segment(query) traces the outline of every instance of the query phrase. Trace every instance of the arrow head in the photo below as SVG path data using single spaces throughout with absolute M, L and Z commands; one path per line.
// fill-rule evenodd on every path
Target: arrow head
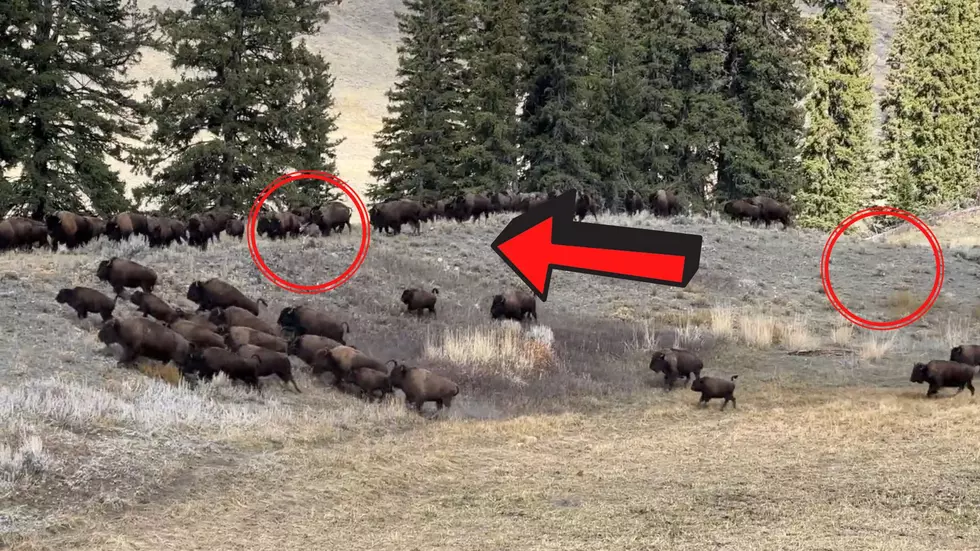
M 492 249 L 525 283 L 543 303 L 547 300 L 552 270 L 551 263 L 554 229 L 555 225 L 571 221 L 574 214 L 576 195 L 575 190 L 571 190 L 530 209 L 525 213 L 515 218 L 504 228 L 491 245 Z

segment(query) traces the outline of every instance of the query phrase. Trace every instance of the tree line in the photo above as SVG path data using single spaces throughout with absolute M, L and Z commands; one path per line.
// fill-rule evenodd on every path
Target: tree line
M 972 201 L 980 190 L 980 7 L 976 0 L 920 0 L 906 5 L 890 52 L 887 90 L 877 105 L 872 90 L 871 55 L 874 39 L 868 0 L 810 0 L 817 15 L 805 18 L 792 0 L 408 0 L 398 17 L 401 36 L 397 81 L 388 93 L 389 111 L 377 136 L 370 198 L 448 196 L 464 192 L 584 190 L 615 207 L 630 188 L 645 196 L 655 189 L 671 190 L 700 209 L 712 209 L 725 200 L 765 194 L 793 204 L 801 225 L 828 229 L 863 205 L 888 204 L 915 212 Z M 268 182 L 289 169 L 336 170 L 336 120 L 329 63 L 302 41 L 329 24 L 329 0 L 194 0 L 189 10 L 139 11 L 135 0 L 10 0 L 0 4 L 0 213 L 27 213 L 44 199 L 51 208 L 108 214 L 156 201 L 162 211 L 176 214 L 223 206 L 243 211 Z M 166 54 L 179 78 L 153 81 L 142 98 L 127 75 L 146 46 Z M 150 180 L 129 200 L 108 159 L 127 163 Z M 289 201 L 316 203 L 336 196 L 317 182 L 284 188 Z M 876 107 L 884 117 L 877 133 Z

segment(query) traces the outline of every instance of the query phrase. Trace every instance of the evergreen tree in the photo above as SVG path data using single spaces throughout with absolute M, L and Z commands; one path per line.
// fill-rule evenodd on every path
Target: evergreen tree
M 843 3 L 838 0 L 823 0 L 822 13 L 812 20 L 809 70 L 812 90 L 806 102 L 809 119 L 806 140 L 803 150 L 804 187 L 797 196 L 799 225 L 829 230 L 858 209 L 868 198 L 872 183 L 872 128 L 874 113 L 872 82 L 869 60 L 872 44 L 872 33 L 868 0 L 853 0 Z
M 469 34 L 464 46 L 466 66 L 463 115 L 466 123 L 461 129 L 463 149 L 460 153 L 461 189 L 498 191 L 516 186 L 518 171 L 517 131 L 522 47 L 522 25 L 518 0 L 474 0 L 475 31 Z
M 589 39 L 588 19 L 590 14 L 590 0 L 528 0 L 525 4 L 527 13 L 526 80 L 526 96 L 520 124 L 519 138 L 522 160 L 526 167 L 521 178 L 523 191 L 581 189 L 595 181 L 584 152 L 591 128 L 586 112 L 588 64 L 587 58 Z
M 641 140 L 639 121 L 640 111 L 639 97 L 642 87 L 635 28 L 633 5 L 611 0 L 603 0 L 593 18 L 593 41 L 589 55 L 589 96 L 587 112 L 590 128 L 586 158 L 594 178 L 589 187 L 608 200 L 622 195 L 624 190 L 640 182 L 640 167 L 632 153 L 639 149 Z
M 728 97 L 736 101 L 741 115 L 726 131 L 727 136 L 720 143 L 718 170 L 718 190 L 723 199 L 763 194 L 786 200 L 797 190 L 802 181 L 799 152 L 803 137 L 804 115 L 801 104 L 806 92 L 804 24 L 800 12 L 792 0 L 761 0 L 747 4 L 716 3 L 729 23 L 725 43 L 727 55 L 723 65 L 728 82 Z
M 173 66 L 184 73 L 182 80 L 155 82 L 147 103 L 155 128 L 138 166 L 153 180 L 134 194 L 138 200 L 159 200 L 165 212 L 194 212 L 221 205 L 247 211 L 260 190 L 285 172 L 295 170 L 335 171 L 335 149 L 340 142 L 329 137 L 337 129 L 332 94 L 334 80 L 323 57 L 310 51 L 301 37 L 318 33 L 320 25 L 330 19 L 325 7 L 337 0 L 194 0 L 191 10 L 153 11 L 164 34 L 163 49 L 171 56 Z M 337 190 L 319 181 L 303 181 L 279 189 L 287 201 L 320 202 L 339 196 Z
M 16 180 L 0 182 L 0 208 L 23 214 L 33 211 L 43 200 L 45 208 L 81 212 L 114 213 L 128 207 L 123 180 L 107 165 L 107 157 L 125 161 L 131 150 L 122 140 L 137 138 L 140 127 L 139 105 L 131 96 L 136 83 L 125 80 L 125 71 L 140 61 L 140 48 L 150 42 L 151 21 L 138 11 L 136 0 L 4 0 L 0 5 L 0 118 L 0 170 L 21 169 Z
M 387 94 L 389 115 L 384 118 L 381 131 L 376 135 L 375 142 L 379 150 L 370 173 L 379 182 L 369 188 L 369 196 L 375 199 L 407 193 L 421 194 L 425 190 L 448 193 L 458 189 L 456 178 L 459 174 L 462 142 L 461 123 L 463 119 L 464 81 L 461 49 L 471 23 L 470 10 L 464 0 L 406 0 L 406 12 L 397 14 L 402 41 L 398 49 L 399 56 L 398 81 Z
M 883 160 L 886 166 L 884 180 L 889 205 L 915 212 L 959 200 L 977 192 L 980 181 L 977 162 L 980 155 L 980 7 L 975 0 L 920 0 L 909 5 L 899 28 L 891 53 L 887 92 L 882 105 L 886 118 L 884 127 Z

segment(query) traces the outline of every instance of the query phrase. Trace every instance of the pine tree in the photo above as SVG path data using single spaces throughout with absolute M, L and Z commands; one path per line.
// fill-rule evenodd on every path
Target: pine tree
M 799 153 L 803 138 L 804 114 L 801 106 L 806 90 L 804 25 L 801 14 L 792 0 L 760 0 L 749 4 L 719 6 L 729 23 L 725 44 L 727 55 L 723 65 L 728 79 L 728 96 L 737 102 L 741 115 L 725 132 L 729 135 L 721 142 L 718 169 L 718 190 L 722 198 L 734 198 L 762 194 L 786 201 L 798 188 L 802 181 Z
M 605 0 L 597 7 L 598 11 L 593 18 L 593 40 L 589 55 L 589 95 L 587 111 L 590 128 L 586 158 L 595 179 L 588 186 L 607 201 L 622 195 L 625 190 L 637 184 L 640 179 L 640 167 L 632 153 L 640 148 L 641 137 L 639 121 L 640 115 L 640 104 L 638 100 L 642 87 L 635 28 L 633 6 L 627 3 Z
M 874 114 L 872 83 L 869 60 L 872 44 L 872 32 L 868 0 L 853 0 L 843 3 L 838 0 L 823 0 L 822 13 L 812 20 L 809 67 L 812 90 L 807 100 L 807 109 L 809 117 L 806 141 L 802 151 L 803 159 L 804 185 L 796 199 L 799 225 L 827 230 L 833 228 L 867 201 L 872 183 L 872 129 Z
M 585 109 L 587 90 L 588 19 L 590 12 L 590 0 L 528 0 L 525 4 L 527 15 L 526 77 L 526 95 L 520 125 L 519 140 L 522 160 L 526 167 L 521 176 L 522 191 L 581 189 L 595 180 L 587 161 L 585 150 L 590 128 Z
M 20 175 L 12 181 L 0 182 L 0 208 L 22 214 L 33 211 L 43 201 L 47 209 L 68 210 L 79 212 L 114 213 L 129 206 L 123 181 L 107 164 L 107 157 L 126 162 L 131 150 L 123 140 L 137 138 L 141 125 L 139 105 L 131 95 L 137 83 L 126 80 L 125 71 L 140 61 L 140 48 L 150 43 L 151 23 L 139 10 L 135 0 L 5 0 L 0 3 L 0 77 L 4 88 L 0 93 L 0 170 L 20 169 Z
M 886 117 L 883 133 L 884 182 L 889 205 L 914 212 L 959 201 L 976 193 L 980 182 L 977 163 L 980 156 L 980 7 L 975 0 L 920 0 L 910 4 L 900 25 L 890 56 L 887 92 L 882 107 Z
M 463 49 L 467 68 L 464 73 L 466 94 L 464 100 L 463 114 L 467 123 L 461 127 L 463 148 L 460 153 L 461 189 L 502 191 L 516 185 L 518 170 L 517 130 L 522 46 L 522 25 L 518 0 L 474 0 L 475 31 L 469 34 Z
M 389 115 L 384 117 L 381 130 L 374 139 L 379 151 L 370 174 L 379 181 L 369 188 L 368 195 L 374 199 L 407 193 L 421 194 L 426 190 L 449 194 L 458 188 L 456 177 L 460 174 L 461 124 L 463 117 L 464 79 L 461 48 L 471 23 L 470 10 L 464 0 L 406 0 L 406 12 L 397 14 L 402 41 L 398 49 L 399 56 L 398 81 L 387 94 Z
M 158 200 L 166 212 L 194 212 L 217 206 L 229 206 L 242 211 L 250 207 L 259 191 L 280 175 L 291 170 L 335 171 L 335 150 L 341 141 L 330 137 L 337 127 L 332 94 L 334 80 L 329 73 L 329 64 L 308 49 L 301 37 L 315 34 L 330 19 L 325 7 L 337 0 L 194 0 L 191 10 L 153 11 L 164 34 L 164 50 L 171 56 L 173 66 L 184 73 L 182 80 L 154 82 L 148 101 L 155 128 L 138 166 L 153 179 L 134 194 L 138 200 Z M 339 196 L 337 190 L 316 180 L 288 185 L 280 189 L 286 200 L 316 203 Z

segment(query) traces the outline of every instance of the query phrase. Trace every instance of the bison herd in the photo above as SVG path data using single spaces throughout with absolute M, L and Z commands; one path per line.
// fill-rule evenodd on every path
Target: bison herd
M 190 380 L 210 380 L 220 372 L 233 381 L 238 381 L 262 394 L 261 378 L 274 376 L 297 392 L 302 392 L 294 376 L 291 356 L 306 364 L 315 378 L 330 375 L 337 390 L 349 390 L 372 401 L 382 399 L 400 389 L 407 403 L 421 412 L 424 403 L 433 402 L 438 410 L 449 408 L 461 389 L 454 381 L 427 369 L 408 365 L 394 358 L 383 362 L 348 342 L 351 329 L 349 323 L 308 305 L 287 306 L 280 311 L 274 324 L 260 315 L 269 306 L 263 298 L 251 299 L 230 283 L 217 278 L 190 282 L 184 298 L 198 306 L 194 312 L 185 311 L 157 295 L 158 275 L 154 269 L 128 259 L 113 257 L 99 263 L 95 270 L 96 279 L 111 288 L 113 297 L 93 288 L 81 286 L 59 289 L 55 302 L 71 307 L 81 320 L 94 313 L 102 317 L 97 339 L 107 346 L 118 345 L 123 351 L 118 365 L 125 366 L 140 358 L 173 363 L 178 369 L 181 377 Z M 536 319 L 535 298 L 527 293 L 512 291 L 493 296 L 491 319 L 525 319 L 528 315 Z M 439 290 L 404 289 L 401 298 L 408 312 L 434 314 Z M 137 315 L 117 316 L 116 309 L 119 299 L 126 291 Z
M 156 213 L 122 212 L 107 219 L 66 211 L 44 212 L 43 204 L 29 217 L 14 216 L 0 221 L 0 251 L 17 249 L 26 250 L 42 247 L 75 249 L 103 237 L 111 241 L 125 241 L 142 236 L 151 247 L 165 247 L 182 243 L 205 250 L 209 244 L 220 240 L 222 233 L 242 240 L 246 229 L 246 217 L 223 207 L 193 214 L 183 219 Z M 488 218 L 491 213 L 507 212 L 521 213 L 557 196 L 557 192 L 516 193 L 506 191 L 488 194 L 467 192 L 443 199 L 392 198 L 371 205 L 368 214 L 373 229 L 389 234 L 399 234 L 406 225 L 419 234 L 423 223 L 441 219 L 459 222 Z M 274 239 L 312 235 L 326 236 L 353 229 L 351 223 L 352 209 L 337 200 L 321 205 L 295 206 L 287 210 L 273 211 L 263 206 L 256 221 L 256 233 Z M 774 222 L 782 222 L 784 228 L 792 225 L 791 208 L 769 197 L 759 196 L 725 202 L 721 210 L 734 220 L 769 226 Z M 628 190 L 622 201 L 623 211 L 630 217 L 646 209 L 656 216 L 673 216 L 687 211 L 679 197 L 671 191 L 661 190 L 651 193 L 645 200 L 633 190 Z M 575 216 L 581 221 L 590 215 L 597 220 L 598 213 L 610 211 L 601 200 L 589 193 L 576 192 Z

